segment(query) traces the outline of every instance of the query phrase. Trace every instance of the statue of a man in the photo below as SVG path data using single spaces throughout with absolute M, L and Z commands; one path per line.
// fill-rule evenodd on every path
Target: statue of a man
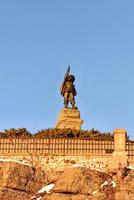
M 75 106 L 75 97 L 77 94 L 75 87 L 75 85 L 73 84 L 75 80 L 75 77 L 74 76 L 69 74 L 70 70 L 70 66 L 68 66 L 68 69 L 65 75 L 64 80 L 61 86 L 60 90 L 61 94 L 64 98 L 64 107 L 67 108 L 68 108 L 68 105 L 69 101 L 72 106 L 72 109 L 78 109 Z

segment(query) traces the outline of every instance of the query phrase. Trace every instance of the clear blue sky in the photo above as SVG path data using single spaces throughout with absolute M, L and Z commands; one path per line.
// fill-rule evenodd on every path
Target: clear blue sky
M 11 128 L 25 127 L 34 133 L 38 130 L 44 128 L 54 127 L 56 123 L 59 112 L 63 106 L 63 100 L 59 92 L 59 88 L 68 65 L 70 63 L 72 72 L 76 77 L 76 87 L 78 94 L 76 101 L 78 107 L 84 120 L 83 129 L 89 129 L 94 128 L 103 131 L 112 131 L 116 128 L 123 127 L 127 129 L 130 136 L 134 139 L 134 41 L 134 0 L 114 0 L 110 1 L 106 0 L 46 0 L 25 0 L 21 1 L 15 0 L 0 1 L 0 130 Z

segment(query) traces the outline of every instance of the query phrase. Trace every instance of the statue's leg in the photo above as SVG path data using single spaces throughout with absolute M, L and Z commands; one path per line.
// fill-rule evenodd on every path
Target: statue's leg
M 75 99 L 73 93 L 70 93 L 70 99 L 69 97 L 70 101 L 71 105 L 72 105 L 72 109 L 75 109 Z
M 68 92 L 65 92 L 64 95 L 64 107 L 67 108 L 68 108 L 68 102 L 69 96 Z

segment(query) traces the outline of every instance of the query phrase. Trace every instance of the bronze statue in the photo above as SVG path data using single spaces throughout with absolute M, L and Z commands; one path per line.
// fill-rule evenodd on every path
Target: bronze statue
M 74 76 L 69 74 L 70 70 L 70 66 L 69 65 L 66 74 L 65 72 L 64 80 L 61 86 L 60 90 L 61 94 L 64 98 L 64 107 L 67 108 L 68 108 L 69 101 L 72 107 L 72 109 L 77 109 L 77 107 L 75 107 L 75 97 L 77 94 L 75 87 L 75 85 L 73 84 L 75 80 L 75 77 Z

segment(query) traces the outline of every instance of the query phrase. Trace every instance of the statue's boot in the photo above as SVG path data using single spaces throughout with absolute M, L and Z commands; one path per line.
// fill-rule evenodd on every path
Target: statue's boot
M 74 102 L 72 105 L 72 109 L 76 109 Z
M 64 108 L 68 108 L 68 103 L 64 103 Z

